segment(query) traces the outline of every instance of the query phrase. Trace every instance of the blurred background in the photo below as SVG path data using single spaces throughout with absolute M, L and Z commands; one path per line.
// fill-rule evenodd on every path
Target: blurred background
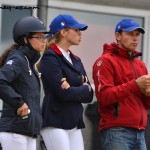
M 13 43 L 12 36 L 12 29 L 16 21 L 22 17 L 31 15 L 39 17 L 44 23 L 49 30 L 49 24 L 54 17 L 61 13 L 66 13 L 71 15 L 75 17 L 79 22 L 84 23 L 88 25 L 88 29 L 82 33 L 82 40 L 80 46 L 72 46 L 70 49 L 74 54 L 80 57 L 84 65 L 89 78 L 94 90 L 92 75 L 92 68 L 93 64 L 98 57 L 102 54 L 103 48 L 103 43 L 108 43 L 115 42 L 114 32 L 116 24 L 120 20 L 125 17 L 130 17 L 136 20 L 146 31 L 145 35 L 141 37 L 140 42 L 137 48 L 137 51 L 142 51 L 143 55 L 140 59 L 144 61 L 147 66 L 149 72 L 150 70 L 150 10 L 150 0 L 133 0 L 135 1 L 127 0 L 65 0 L 15 0 L 0 0 L 0 54 Z M 90 104 L 84 105 L 84 117 L 86 128 L 82 130 L 84 139 L 85 146 L 85 150 L 101 150 L 99 140 L 98 124 L 100 117 L 97 113 L 97 106 L 96 97 L 94 96 L 93 102 Z M 145 136 L 148 150 L 150 150 L 150 123 L 148 120 L 148 124 Z M 37 141 L 38 145 L 37 150 L 41 150 L 39 138 Z M 0 109 L 1 111 L 2 101 L 0 101 Z M 42 102 L 43 93 L 42 91 L 41 102 Z M 149 116 L 149 110 L 148 113 Z

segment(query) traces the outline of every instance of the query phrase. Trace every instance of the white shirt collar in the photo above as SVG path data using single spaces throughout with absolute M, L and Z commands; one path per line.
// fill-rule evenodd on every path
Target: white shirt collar
M 71 59 L 70 56 L 70 52 L 68 51 L 63 50 L 61 47 L 57 46 L 62 53 L 65 58 L 72 64 L 73 64 Z

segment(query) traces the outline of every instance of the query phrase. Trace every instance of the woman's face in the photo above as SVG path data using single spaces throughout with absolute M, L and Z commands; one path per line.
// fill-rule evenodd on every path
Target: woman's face
M 79 45 L 81 40 L 81 31 L 78 29 L 70 28 L 65 31 L 66 32 L 65 37 L 65 38 L 70 45 Z
M 46 43 L 47 39 L 45 38 L 45 34 L 43 33 L 36 33 L 30 37 L 30 43 L 35 50 L 39 52 L 44 52 L 46 47 Z

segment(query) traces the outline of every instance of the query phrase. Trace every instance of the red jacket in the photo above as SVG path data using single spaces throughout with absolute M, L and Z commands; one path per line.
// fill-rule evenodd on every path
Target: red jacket
M 104 44 L 104 51 L 102 56 L 98 58 L 94 64 L 93 69 L 93 76 L 95 87 L 95 91 L 97 99 L 99 103 L 99 113 L 101 117 L 99 128 L 101 130 L 108 128 L 117 126 L 124 127 L 129 127 L 139 129 L 145 129 L 147 122 L 147 111 L 150 107 L 150 99 L 142 94 L 135 80 L 140 76 L 148 74 L 145 64 L 140 60 L 136 57 L 141 54 L 136 51 L 129 57 L 127 51 L 118 47 L 116 43 L 109 44 Z

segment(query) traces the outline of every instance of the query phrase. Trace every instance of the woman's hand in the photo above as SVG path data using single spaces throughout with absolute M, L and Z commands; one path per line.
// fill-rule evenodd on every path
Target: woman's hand
M 27 116 L 30 112 L 30 111 L 26 103 L 25 103 L 20 107 L 18 108 L 17 113 L 19 116 L 24 117 L 22 116 Z
M 82 74 L 82 83 L 87 83 L 88 81 L 88 80 L 87 76 L 83 76 Z
M 62 89 L 66 89 L 70 88 L 70 86 L 68 82 L 67 83 L 66 78 L 62 78 L 61 81 L 62 82 L 61 87 Z
M 91 91 L 92 90 L 90 85 L 87 83 L 83 83 L 83 85 L 87 85 L 88 87 L 90 93 Z

